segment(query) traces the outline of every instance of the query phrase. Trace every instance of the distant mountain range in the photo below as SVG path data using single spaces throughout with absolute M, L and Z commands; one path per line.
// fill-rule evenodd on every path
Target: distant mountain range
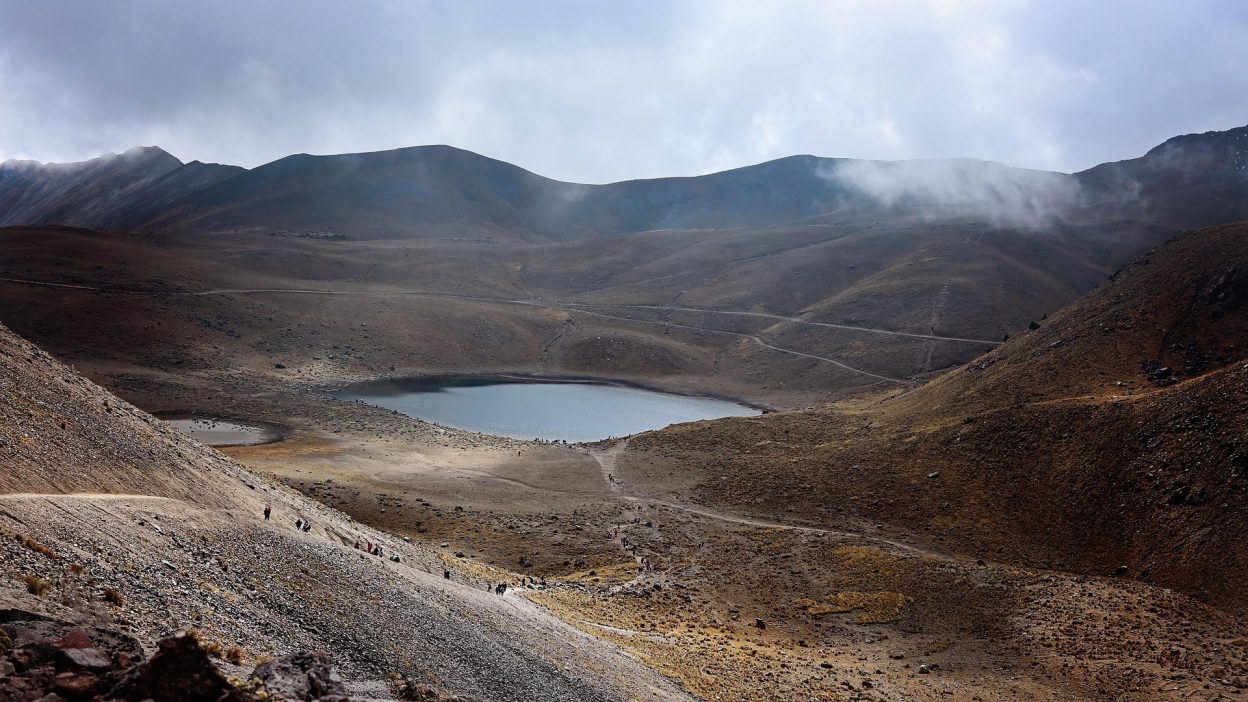
M 1001 225 L 1035 227 L 1057 220 L 1082 223 L 1123 218 L 1183 229 L 1248 218 L 1248 127 L 1172 138 L 1139 158 L 1101 165 L 1073 175 L 1021 169 L 969 159 L 886 162 L 795 156 L 713 174 L 586 185 L 551 180 L 507 163 L 448 146 L 424 146 L 369 153 L 325 156 L 294 155 L 254 168 L 181 161 L 157 147 L 144 147 L 79 163 L 59 164 L 12 161 L 0 165 L 0 225 L 59 225 L 140 231 L 255 231 L 361 239 L 466 236 L 516 240 L 551 241 L 661 229 L 753 228 L 893 218 L 988 218 Z

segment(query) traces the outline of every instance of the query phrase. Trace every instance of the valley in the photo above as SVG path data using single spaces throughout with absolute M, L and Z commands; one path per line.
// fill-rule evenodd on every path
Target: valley
M 891 202 L 826 176 L 827 168 L 877 168 L 890 177 L 914 166 L 796 157 L 704 177 L 577 187 L 444 146 L 332 157 L 294 156 L 248 171 L 171 161 L 149 149 L 75 167 L 110 197 L 79 202 L 82 191 L 28 165 L 1 186 L 0 278 L 1 426 L 0 523 L 6 538 L 4 606 L 110 621 L 145 643 L 191 625 L 253 659 L 310 647 L 333 650 L 357 694 L 384 696 L 388 678 L 416 679 L 483 700 L 534 699 L 863 700 L 1234 700 L 1248 687 L 1245 435 L 1248 382 L 1248 236 L 1239 214 L 1248 186 L 1224 173 L 1246 129 L 1171 139 L 1142 158 L 1065 176 L 969 161 L 935 162 L 937 177 L 992 179 L 1028 194 L 1024 215 L 1004 212 L 1002 199 L 946 202 L 922 186 Z M 735 401 L 766 412 L 569 441 L 516 439 L 425 422 L 341 392 L 352 385 L 485 377 L 598 382 Z M 153 417 L 218 419 L 219 451 L 204 446 Z M 267 430 L 264 442 L 231 446 L 247 426 Z M 48 580 L 51 596 L 19 586 L 25 575 Z M 390 560 L 368 555 L 361 543 L 384 544 Z

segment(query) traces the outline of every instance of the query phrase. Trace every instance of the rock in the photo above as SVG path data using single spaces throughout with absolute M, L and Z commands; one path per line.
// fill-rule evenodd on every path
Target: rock
M 130 669 L 105 697 L 130 702 L 140 702 L 150 699 L 156 702 L 215 702 L 234 689 L 214 665 L 195 637 L 183 635 L 160 640 L 158 650 L 149 660 Z
M 58 674 L 53 678 L 52 687 L 55 693 L 72 700 L 89 698 L 98 691 L 101 684 L 100 678 L 93 673 L 78 671 L 67 671 Z
M 940 472 L 938 471 L 935 471 L 928 473 L 926 477 L 929 479 L 936 479 L 940 477 Z
M 755 627 L 761 630 L 764 630 L 766 627 L 765 621 L 761 618 L 755 618 Z
M 5 677 L 15 672 L 15 666 L 8 661 L 0 660 L 0 678 Z
M 334 670 L 328 655 L 323 652 L 306 652 L 281 657 L 257 667 L 251 677 L 262 684 L 269 693 L 279 698 L 308 701 L 332 695 L 347 695 L 346 688 Z
M 65 666 L 90 671 L 107 671 L 113 667 L 113 662 L 108 654 L 97 648 L 68 648 L 58 652 L 58 662 Z
M 930 674 L 931 670 L 929 664 L 921 664 L 918 669 L 918 674 Z
M 409 679 L 404 681 L 397 689 L 398 699 L 416 702 L 474 702 L 469 698 L 456 695 L 451 695 L 430 685 L 419 683 Z
M 1174 490 L 1171 494 L 1168 501 L 1170 505 L 1177 506 L 1182 505 L 1187 499 L 1190 493 L 1190 487 L 1184 485 Z

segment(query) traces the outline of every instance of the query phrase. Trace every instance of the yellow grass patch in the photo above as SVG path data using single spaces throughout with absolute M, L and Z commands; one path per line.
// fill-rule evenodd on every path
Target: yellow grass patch
M 860 612 L 852 621 L 859 623 L 884 623 L 898 620 L 910 598 L 901 593 L 889 591 L 867 592 L 848 591 L 835 593 L 826 597 L 820 603 L 804 597 L 794 602 L 811 616 L 818 616 L 826 614 Z

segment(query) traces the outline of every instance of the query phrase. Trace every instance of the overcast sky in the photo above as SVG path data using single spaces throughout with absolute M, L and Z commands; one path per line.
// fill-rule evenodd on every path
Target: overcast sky
M 705 173 L 797 153 L 883 159 L 967 156 L 1035 168 L 1071 171 L 1140 154 L 1172 135 L 1248 125 L 1248 3 L 1243 0 L 907 0 L 523 1 L 348 1 L 0 0 L 0 157 L 65 162 L 140 145 L 159 145 L 181 158 L 254 166 L 291 153 L 343 153 L 443 142 L 502 159 L 554 178 L 586 182 Z

